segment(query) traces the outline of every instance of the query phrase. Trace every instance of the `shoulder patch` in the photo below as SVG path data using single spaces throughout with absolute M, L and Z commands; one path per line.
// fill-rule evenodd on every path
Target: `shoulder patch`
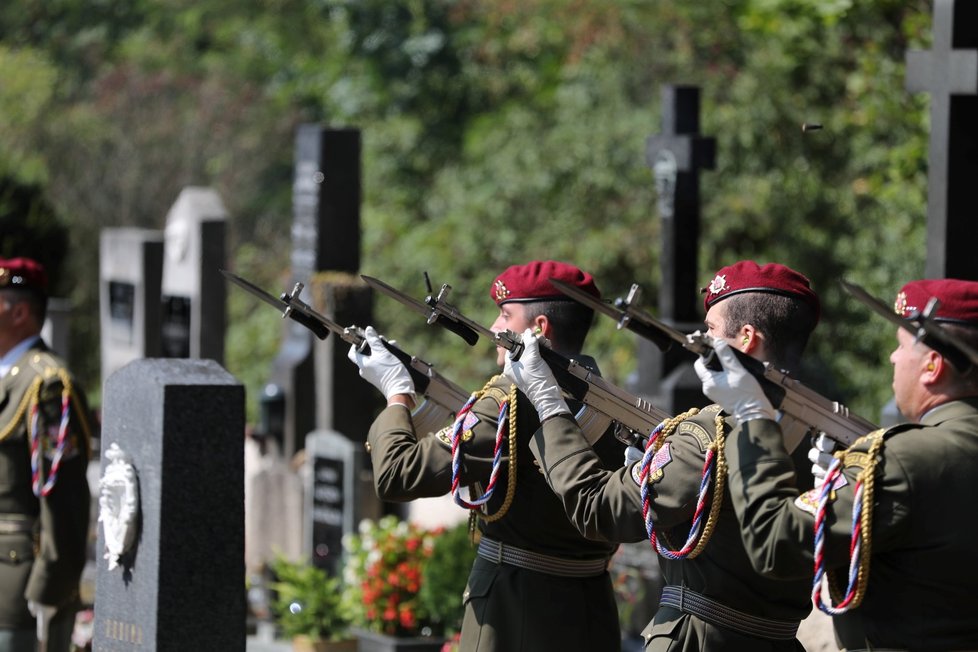
M 686 420 L 679 424 L 677 434 L 689 434 L 696 438 L 700 446 L 701 452 L 705 452 L 713 440 L 713 438 L 706 428 L 700 424 L 690 420 Z
M 804 511 L 813 515 L 816 515 L 819 498 L 821 491 L 819 488 L 813 488 L 799 495 L 794 502 L 795 506 Z M 839 474 L 834 482 L 828 498 L 829 502 L 834 502 L 837 498 L 836 493 L 839 489 L 848 485 L 848 480 L 844 474 Z
M 492 386 L 486 389 L 486 390 L 481 398 L 490 398 L 499 404 L 508 399 L 508 392 L 499 387 Z
M 670 449 L 670 442 L 667 441 L 654 455 L 649 466 L 649 483 L 655 483 L 661 480 L 664 474 L 662 469 L 672 461 Z M 631 474 L 633 481 L 640 487 L 642 483 L 641 476 L 642 465 L 641 461 L 632 464 Z

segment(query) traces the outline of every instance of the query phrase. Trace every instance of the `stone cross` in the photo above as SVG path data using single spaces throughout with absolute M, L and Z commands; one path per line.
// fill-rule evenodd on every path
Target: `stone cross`
M 930 120 L 931 124 L 928 173 L 928 207 L 926 277 L 978 278 L 978 259 L 973 252 L 973 244 L 978 233 L 978 202 L 973 184 L 978 177 L 978 124 L 975 119 L 978 114 L 978 4 L 972 0 L 934 0 L 933 47 L 931 51 L 908 51 L 907 56 L 906 89 L 912 92 L 926 91 L 931 94 Z
M 667 85 L 662 88 L 662 133 L 648 137 L 646 144 L 646 160 L 654 174 L 657 192 L 657 204 L 662 229 L 660 258 L 662 279 L 658 300 L 657 317 L 681 330 L 691 330 L 701 326 L 699 302 L 698 254 L 700 221 L 699 170 L 713 168 L 715 163 L 715 139 L 699 135 L 699 87 Z M 664 354 L 651 342 L 640 338 L 636 393 L 655 398 L 659 407 L 671 411 L 680 411 L 703 402 L 698 381 L 690 365 L 679 368 L 682 362 L 692 360 L 684 349 L 675 346 Z

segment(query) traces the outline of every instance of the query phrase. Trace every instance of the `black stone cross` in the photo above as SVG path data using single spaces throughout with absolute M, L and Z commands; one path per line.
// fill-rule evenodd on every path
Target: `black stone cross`
M 702 328 L 698 289 L 702 284 L 699 278 L 698 257 L 700 222 L 699 169 L 713 169 L 715 162 L 715 139 L 699 136 L 699 87 L 667 85 L 662 88 L 662 133 L 646 138 L 646 160 L 655 177 L 658 209 L 662 223 L 660 259 L 662 277 L 658 300 L 658 317 L 682 331 Z M 638 345 L 638 372 L 633 391 L 651 399 L 662 409 L 674 412 L 705 404 L 700 385 L 691 366 L 691 355 L 676 345 L 664 354 L 651 342 L 640 339 Z M 684 361 L 689 363 L 678 369 Z
M 699 87 L 690 86 L 665 85 L 662 90 L 662 133 L 646 138 L 646 160 L 655 175 L 658 198 L 658 211 L 662 220 L 661 287 L 659 297 L 659 318 L 685 322 L 698 321 L 698 247 L 700 224 L 699 169 L 713 169 L 715 162 L 715 139 L 699 136 Z
M 978 231 L 978 197 L 974 187 L 978 174 L 978 42 L 978 4 L 972 0 L 934 0 L 933 43 L 932 51 L 911 51 L 907 53 L 906 89 L 912 92 L 926 91 L 931 93 L 931 132 L 929 149 L 927 251 L 925 275 L 930 278 L 953 277 L 978 279 L 978 258 L 974 254 L 974 244 Z

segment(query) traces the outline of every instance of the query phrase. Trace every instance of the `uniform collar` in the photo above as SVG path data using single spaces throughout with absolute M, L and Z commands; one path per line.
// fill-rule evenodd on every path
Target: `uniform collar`
M 978 410 L 978 397 L 968 397 L 947 402 L 930 409 L 920 418 L 919 422 L 923 425 L 937 425 L 947 420 L 973 414 Z
M 0 358 L 0 378 L 4 378 L 14 365 L 26 351 L 33 347 L 35 343 L 41 339 L 39 335 L 33 335 L 21 341 Z

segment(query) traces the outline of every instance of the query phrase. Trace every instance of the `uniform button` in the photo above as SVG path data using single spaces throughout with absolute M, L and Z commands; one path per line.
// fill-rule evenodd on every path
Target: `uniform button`
M 14 366 L 10 369 L 9 374 L 12 376 L 16 376 L 19 372 L 19 367 Z
M 470 592 L 469 590 L 465 590 L 463 593 L 463 601 L 468 599 L 470 594 Z
M 17 558 L 17 552 L 13 550 L 9 551 L 9 556 L 11 560 L 16 560 Z
M 370 453 L 372 449 L 371 445 L 369 442 L 365 442 L 364 445 L 364 447 L 367 453 Z

